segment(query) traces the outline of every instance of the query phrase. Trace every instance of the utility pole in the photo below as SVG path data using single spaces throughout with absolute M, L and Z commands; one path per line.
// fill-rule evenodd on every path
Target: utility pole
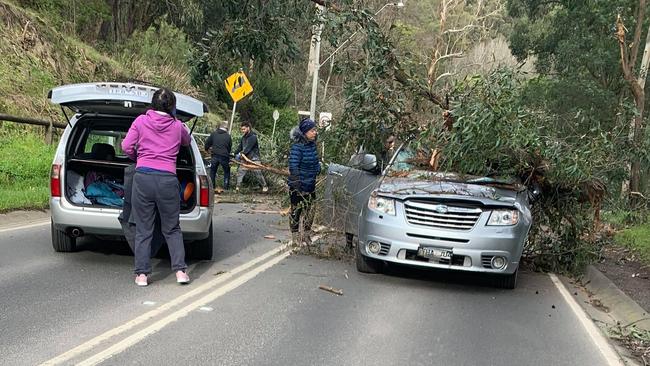
M 321 64 L 320 59 L 320 49 L 321 37 L 324 25 L 322 21 L 322 15 L 325 10 L 325 7 L 321 5 L 316 5 L 317 9 L 317 16 L 319 20 L 319 23 L 313 27 L 313 33 L 311 41 L 310 54 L 308 72 L 312 77 L 312 84 L 310 110 L 310 119 L 316 122 L 316 110 L 319 75 L 320 68 L 332 58 L 332 56 L 349 44 L 349 43 L 359 31 L 356 31 L 347 39 L 329 56 Z M 388 3 L 381 7 L 374 15 L 378 15 L 381 11 L 390 6 L 401 8 L 405 7 L 404 0 L 399 0 L 401 1 Z
M 310 119 L 314 121 L 316 120 L 316 107 L 320 65 L 320 47 L 322 31 L 324 26 L 322 21 L 313 27 L 313 32 L 310 51 L 310 63 L 309 70 L 312 75 L 312 84 L 310 110 Z M 320 21 L 325 8 L 325 7 L 321 5 L 316 5 L 317 9 L 317 16 Z

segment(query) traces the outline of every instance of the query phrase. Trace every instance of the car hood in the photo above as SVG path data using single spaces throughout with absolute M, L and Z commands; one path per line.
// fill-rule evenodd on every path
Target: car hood
M 479 202 L 484 205 L 513 206 L 515 205 L 520 192 L 524 190 L 524 187 L 520 185 L 513 185 L 505 188 L 441 180 L 415 180 L 411 178 L 385 177 L 375 192 L 381 195 L 403 200 L 411 198 L 430 198 L 434 196 L 441 199 L 462 200 Z

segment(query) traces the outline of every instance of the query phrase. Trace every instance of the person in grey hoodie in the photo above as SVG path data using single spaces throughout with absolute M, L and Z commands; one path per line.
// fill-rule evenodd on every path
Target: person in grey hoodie
M 135 263 L 135 283 L 139 286 L 148 286 L 148 276 L 152 271 L 150 258 L 151 254 L 151 246 L 155 228 L 155 216 L 159 215 L 161 229 L 170 253 L 172 268 L 176 273 L 176 281 L 181 284 L 189 283 L 190 279 L 186 272 L 184 244 L 180 226 L 180 184 L 176 175 L 176 159 L 181 146 L 189 146 L 191 141 L 188 129 L 183 123 L 175 118 L 176 110 L 176 98 L 173 92 L 165 88 L 156 91 L 152 98 L 151 109 L 135 119 L 121 145 L 123 151 L 132 160 L 137 161 L 133 183 L 131 214 L 134 218 L 136 231 L 134 241 Z
M 242 161 L 241 156 L 242 154 L 255 163 L 260 161 L 260 154 L 257 136 L 252 130 L 252 126 L 247 122 L 241 122 L 241 131 L 243 135 L 235 154 L 237 160 Z M 246 174 L 251 170 L 242 166 L 239 166 L 237 176 L 237 182 L 236 189 L 238 192 Z M 268 191 L 268 187 L 261 170 L 252 170 L 261 184 L 263 193 Z

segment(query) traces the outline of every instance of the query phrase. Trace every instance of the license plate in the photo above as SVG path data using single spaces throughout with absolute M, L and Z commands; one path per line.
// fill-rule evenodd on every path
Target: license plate
M 418 250 L 418 254 L 419 256 L 431 259 L 451 259 L 453 251 L 449 249 L 421 246 Z

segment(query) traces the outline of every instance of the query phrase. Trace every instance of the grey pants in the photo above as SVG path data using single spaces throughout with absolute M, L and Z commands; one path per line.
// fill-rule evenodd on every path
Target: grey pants
M 133 183 L 135 172 L 135 163 L 125 168 L 124 175 L 124 202 L 123 209 L 118 218 L 123 230 L 124 235 L 131 249 L 135 254 L 135 242 L 136 228 L 134 215 L 132 215 L 132 201 Z M 151 257 L 156 255 L 164 242 L 160 227 L 160 218 L 157 214 L 154 223 L 154 229 L 151 247 Z
M 246 168 L 242 166 L 239 166 L 237 174 L 237 181 L 236 186 L 240 187 L 243 180 L 246 174 L 250 171 L 254 173 L 258 180 L 261 184 L 263 188 L 267 188 L 267 184 L 261 170 L 251 170 Z M 252 161 L 258 162 L 260 162 L 256 160 Z
M 135 172 L 132 202 L 132 213 L 136 223 L 135 248 L 135 274 L 150 274 L 152 271 L 150 259 L 155 217 L 157 213 L 160 218 L 161 231 L 167 243 L 171 260 L 172 270 L 177 271 L 186 269 L 184 244 L 179 220 L 180 210 L 180 185 L 176 176 L 170 173 L 153 173 Z

